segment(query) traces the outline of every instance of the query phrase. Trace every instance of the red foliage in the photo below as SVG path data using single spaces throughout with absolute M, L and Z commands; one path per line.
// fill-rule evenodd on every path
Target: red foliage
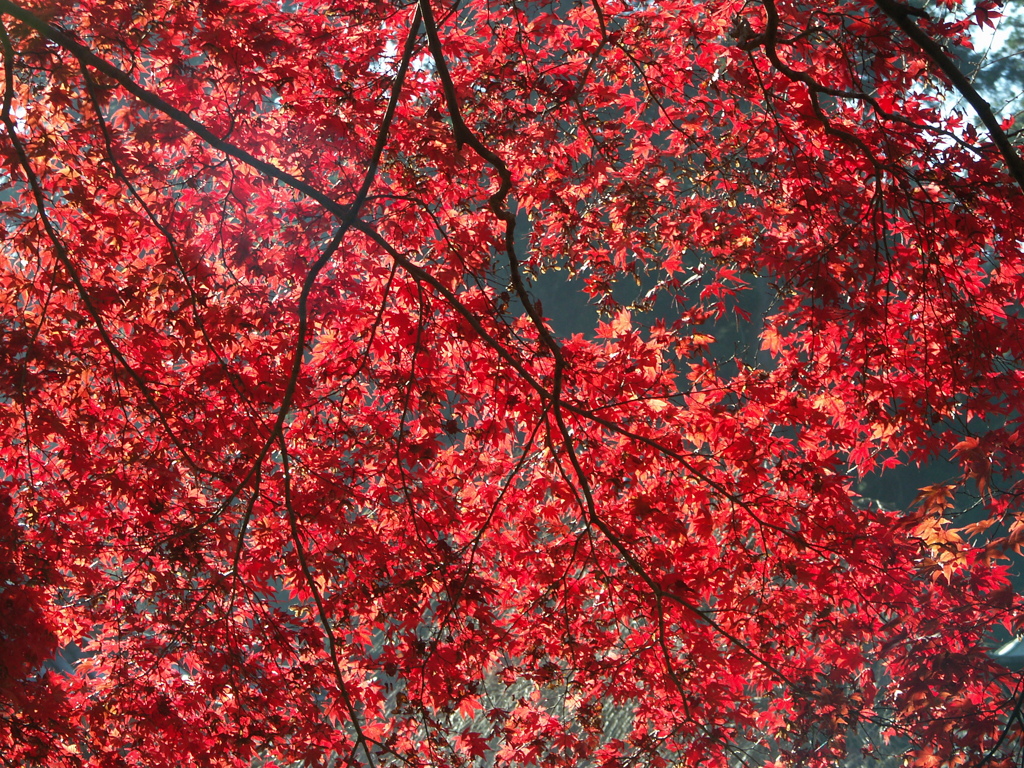
M 1024 543 L 1020 488 L 1024 380 L 1024 175 L 1016 149 L 945 51 L 995 14 L 991 1 L 929 17 L 890 0 L 465 2 L 460 5 L 380 0 L 56 0 L 34 9 L 1 0 L 3 61 L 0 220 L 0 482 L 0 748 L 8 765 L 245 766 L 253 764 L 823 766 L 906 750 L 919 765 L 962 765 L 1012 754 L 1015 688 L 984 653 L 987 632 L 1018 617 L 1005 558 Z M 591 336 L 556 337 L 530 294 L 530 279 L 554 268 L 581 279 L 605 317 Z M 924 488 L 914 508 L 886 511 L 852 491 L 860 476 L 942 456 L 961 462 L 964 475 Z M 758 355 L 730 357 L 714 339 L 739 322 L 752 284 L 773 288 Z M 985 128 L 979 133 L 942 102 L 950 84 L 966 96 Z M 973 495 L 982 515 L 956 522 Z

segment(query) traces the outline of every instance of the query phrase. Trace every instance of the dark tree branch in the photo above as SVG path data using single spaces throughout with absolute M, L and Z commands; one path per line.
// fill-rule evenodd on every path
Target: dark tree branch
M 243 149 L 217 135 L 208 127 L 185 112 L 173 106 L 159 95 L 135 82 L 126 72 L 95 54 L 86 46 L 76 40 L 68 33 L 49 24 L 32 13 L 9 0 L 0 0 L 0 14 L 11 16 L 71 53 L 83 64 L 93 68 L 115 81 L 128 92 L 141 101 L 167 116 L 199 137 L 215 149 L 248 165 L 262 174 L 275 179 L 315 200 L 331 213 L 340 218 L 348 213 L 349 207 L 339 203 L 311 185 L 265 161 L 259 159 Z
M 954 88 L 967 100 L 988 130 L 993 141 L 1003 158 L 1017 186 L 1024 192 L 1024 161 L 1013 146 L 987 101 L 979 93 L 967 77 L 936 41 L 920 28 L 913 17 L 917 10 L 894 0 L 875 0 L 877 6 L 884 13 L 936 64 L 949 79 Z
M 401 60 L 361 186 L 351 204 L 343 206 L 315 187 L 265 161 L 259 159 L 234 144 L 219 137 L 202 123 L 169 103 L 157 94 L 139 85 L 124 71 L 96 55 L 64 31 L 56 28 L 9 0 L 0 0 L 0 13 L 15 18 L 73 54 L 83 68 L 88 66 L 108 76 L 137 98 L 189 130 L 219 151 L 244 163 L 260 173 L 275 179 L 316 201 L 339 221 L 339 228 L 304 277 L 297 308 L 298 322 L 290 369 L 275 422 L 268 437 L 245 476 L 210 518 L 194 527 L 201 527 L 222 514 L 257 475 L 259 467 L 269 454 L 277 436 L 282 433 L 296 391 L 308 329 L 308 302 L 317 277 L 340 246 L 347 233 L 358 221 L 358 216 L 375 179 L 395 114 L 403 82 L 408 70 L 421 21 L 420 10 L 416 11 L 406 39 Z M 61 261 L 70 272 L 81 294 L 84 290 L 56 232 L 47 227 Z M 108 347 L 112 345 L 91 305 L 87 300 L 87 306 Z M 13 77 L 13 48 L 6 69 L 8 78 Z M 5 105 L 5 114 L 9 112 L 9 101 L 13 93 L 8 88 Z M 11 134 L 16 147 L 20 146 L 13 132 L 13 122 L 8 120 Z M 129 368 L 130 375 L 137 379 L 137 374 Z M 121 355 L 118 349 L 112 348 L 115 355 Z M 41 189 L 35 197 L 41 200 Z
M 0 41 L 2 45 L 5 83 L 0 118 L 17 156 L 18 163 L 31 189 L 38 217 L 53 247 L 54 255 L 66 273 L 109 353 L 132 381 L 188 466 L 198 474 L 217 475 L 214 471 L 202 468 L 170 425 L 147 381 L 129 362 L 110 334 L 100 311 L 82 277 L 77 270 L 68 250 L 47 213 L 47 200 L 24 145 L 17 133 L 17 129 L 11 114 L 14 86 L 13 77 L 15 65 L 13 46 L 5 27 L 0 23 Z

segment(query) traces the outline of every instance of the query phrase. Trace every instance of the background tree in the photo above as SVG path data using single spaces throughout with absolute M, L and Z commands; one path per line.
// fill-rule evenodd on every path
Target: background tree
M 947 53 L 996 12 L 993 3 L 919 10 L 893 2 L 466 2 L 186 0 L 56 2 L 41 7 L 0 0 L 4 84 L 0 384 L 4 650 L 17 647 L 0 668 L 0 738 L 8 765 L 791 765 L 864 764 L 880 749 L 901 750 L 917 765 L 1012 765 L 1020 736 L 1020 690 L 986 655 L 985 638 L 995 625 L 1016 628 L 1021 601 L 1009 589 L 1005 557 L 1024 541 L 1020 504 L 1024 168 L 1007 131 Z M 957 461 L 963 476 L 924 488 L 913 506 L 892 512 L 864 502 L 852 489 L 859 477 L 945 456 Z M 603 318 L 592 335 L 555 336 L 531 290 L 531 277 L 555 269 L 583 282 Z M 757 356 L 721 358 L 714 340 L 743 312 L 738 299 L 751 283 L 770 289 Z M 984 130 L 945 110 L 936 88 L 962 93 Z M 672 320 L 642 323 L 642 308 L 673 306 Z
M 971 74 L 976 85 L 994 107 L 1006 117 L 1015 117 L 1016 121 L 1012 135 L 1019 144 L 1020 138 L 1019 116 L 1024 110 L 1024 6 L 1014 0 L 1003 4 L 998 22 L 993 30 L 985 30 L 975 49 L 967 54 L 966 71 Z

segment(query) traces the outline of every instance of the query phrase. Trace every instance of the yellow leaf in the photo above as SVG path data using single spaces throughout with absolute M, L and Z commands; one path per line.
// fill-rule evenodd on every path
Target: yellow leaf
M 620 310 L 611 323 L 611 329 L 614 335 L 619 336 L 626 334 L 631 330 L 631 316 L 629 310 Z

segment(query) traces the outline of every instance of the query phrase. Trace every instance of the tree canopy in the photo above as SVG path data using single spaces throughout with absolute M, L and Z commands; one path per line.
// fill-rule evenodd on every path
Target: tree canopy
M 1024 459 L 1024 170 L 1011 122 L 997 117 L 951 53 L 997 16 L 997 3 L 938 1 L 921 10 L 892 0 L 461 0 L 0 0 L 3 87 L 0 127 L 0 761 L 17 766 L 773 766 L 1016 764 L 1024 702 L 1017 681 L 985 652 L 993 629 L 1018 630 L 1023 603 L 1010 586 L 1012 559 L 1024 542 L 1020 465 Z M 945 458 L 958 468 L 904 508 L 889 509 L 857 494 L 862 479 Z M 581 285 L 601 318 L 589 333 L 555 334 L 532 287 L 551 278 Z M 761 351 L 748 357 L 723 353 L 722 339 L 753 322 L 744 299 L 754 285 L 768 297 L 754 325 Z

